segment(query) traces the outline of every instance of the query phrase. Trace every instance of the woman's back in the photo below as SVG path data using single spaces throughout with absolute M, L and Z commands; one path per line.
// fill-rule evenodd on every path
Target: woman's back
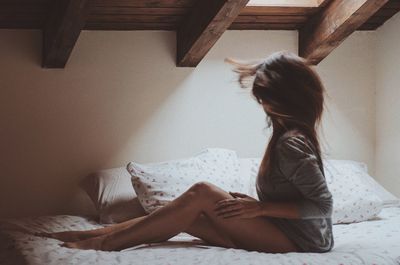
M 322 162 L 318 157 L 315 148 L 305 135 L 297 130 L 291 130 L 286 132 L 279 138 L 273 151 L 276 159 L 269 173 L 265 176 L 258 175 L 256 185 L 257 193 L 260 201 L 294 201 L 298 205 L 300 212 L 300 219 L 292 219 L 272 217 L 267 217 L 283 230 L 286 234 L 295 243 L 304 251 L 319 252 L 325 252 L 331 250 L 334 244 L 332 229 L 332 222 L 331 218 L 333 205 L 332 195 L 327 186 L 324 175 Z

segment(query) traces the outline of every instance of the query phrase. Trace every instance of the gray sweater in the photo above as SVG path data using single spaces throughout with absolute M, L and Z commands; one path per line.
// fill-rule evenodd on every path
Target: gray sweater
M 314 145 L 308 140 L 306 136 L 295 130 L 291 130 L 286 132 L 279 138 L 275 147 L 276 163 L 272 168 L 268 176 L 262 176 L 258 175 L 256 185 L 257 193 L 260 201 L 293 201 L 298 205 L 300 213 L 300 219 L 293 219 L 272 217 L 268 217 L 270 221 L 280 228 L 303 252 L 328 252 L 334 247 L 334 240 L 332 232 L 332 217 L 333 200 L 332 195 L 327 186 L 325 179 L 322 162 L 317 157 Z

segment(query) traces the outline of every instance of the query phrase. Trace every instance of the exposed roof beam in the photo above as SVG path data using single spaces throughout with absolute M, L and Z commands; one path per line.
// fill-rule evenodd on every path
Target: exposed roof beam
M 318 7 L 324 7 L 332 0 L 318 0 Z
M 363 24 L 389 0 L 332 0 L 321 12 L 317 14 L 311 19 L 306 24 L 299 32 L 299 55 L 308 59 L 315 64 L 317 64 L 323 59 L 343 41 Z
M 324 1 L 322 0 L 250 0 L 247 5 L 250 6 L 284 6 L 303 7 L 318 7 L 321 1 Z
M 202 59 L 239 14 L 240 12 L 246 5 L 249 0 L 198 0 L 190 13 L 183 21 L 177 33 L 177 66 L 195 67 Z
M 64 68 L 83 27 L 89 12 L 92 0 L 58 0 L 54 2 L 54 6 L 43 31 L 43 57 L 42 66 L 48 68 Z

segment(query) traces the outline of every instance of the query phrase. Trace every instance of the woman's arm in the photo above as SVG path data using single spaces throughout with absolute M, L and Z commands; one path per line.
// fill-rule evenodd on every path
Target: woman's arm
M 235 198 L 222 200 L 216 203 L 216 206 L 215 210 L 218 216 L 225 218 L 253 218 L 259 216 L 265 216 L 285 218 L 292 219 L 297 219 L 301 218 L 298 205 L 293 202 L 281 202 L 263 201 L 259 201 L 245 194 L 234 192 L 229 193 Z
M 294 136 L 286 139 L 276 146 L 277 157 L 277 165 L 283 176 L 297 188 L 302 194 L 303 198 L 293 201 L 297 206 L 301 219 L 322 218 L 329 218 L 332 216 L 333 206 L 333 198 L 329 189 L 322 171 L 319 165 L 317 157 L 310 142 L 309 144 L 304 137 L 298 136 Z
M 295 219 L 299 219 L 301 218 L 298 205 L 294 202 L 272 202 L 266 201 L 268 202 L 259 202 L 261 206 L 260 209 L 260 216 L 265 216 L 282 218 Z
M 306 143 L 304 138 L 295 136 L 286 139 L 276 146 L 277 158 L 277 165 L 283 176 L 285 178 L 302 193 L 303 197 L 295 201 L 276 202 L 268 201 L 259 201 L 246 195 L 241 196 L 241 198 L 228 199 L 217 203 L 217 210 L 222 217 L 232 217 L 249 218 L 259 216 L 268 216 L 282 218 L 302 219 L 321 218 L 330 218 L 333 210 L 333 200 L 332 195 L 328 188 L 325 178 L 319 166 L 317 158 L 312 147 Z

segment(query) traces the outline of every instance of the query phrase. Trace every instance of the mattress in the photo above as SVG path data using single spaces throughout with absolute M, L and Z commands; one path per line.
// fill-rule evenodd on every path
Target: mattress
M 220 247 L 208 246 L 202 241 L 185 233 L 180 234 L 163 243 L 141 245 L 118 252 L 107 252 L 91 250 L 78 250 L 65 248 L 60 246 L 60 241 L 54 239 L 37 237 L 30 234 L 26 231 L 54 232 L 68 230 L 82 230 L 98 228 L 100 225 L 83 217 L 63 215 L 21 219 L 6 219 L 0 220 L 0 264 L 24 264 L 35 265 L 52 264 L 56 265 L 69 264 L 144 264 L 148 265 L 169 264 L 204 264 L 208 265 L 219 264 L 244 264 L 248 265 L 267 264 L 272 265 L 276 264 L 287 265 L 299 264 L 304 265 L 325 265 L 388 264 L 400 264 L 400 207 L 390 207 L 382 210 L 378 216 L 371 220 L 363 222 L 350 224 L 338 224 L 333 226 L 335 245 L 331 252 L 323 253 L 298 253 L 272 254 L 236 249 L 228 249 Z

